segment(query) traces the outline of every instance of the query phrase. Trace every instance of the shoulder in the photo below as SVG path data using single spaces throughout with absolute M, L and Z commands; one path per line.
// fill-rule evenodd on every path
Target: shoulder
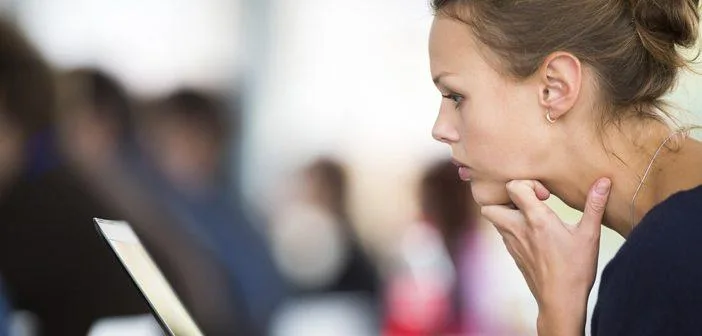
M 622 259 L 635 258 L 641 256 L 652 257 L 656 259 L 680 257 L 684 256 L 696 258 L 702 258 L 702 248 L 697 247 L 702 237 L 702 185 L 694 189 L 674 194 L 649 212 L 632 232 L 620 252 Z
M 644 277 L 637 282 L 654 280 L 658 277 L 668 278 L 668 276 L 659 272 L 693 272 L 688 275 L 702 275 L 702 247 L 699 243 L 702 242 L 702 186 L 691 190 L 675 194 L 649 212 L 634 230 L 620 250 L 607 267 L 603 278 L 621 273 L 634 273 L 627 277 L 637 275 Z
M 647 328 L 670 331 L 671 323 L 677 328 L 698 320 L 685 316 L 702 311 L 702 248 L 702 206 L 702 186 L 692 190 L 675 194 L 649 212 L 631 234 L 626 242 L 605 269 L 602 275 L 596 312 L 599 328 L 615 325 L 622 327 L 621 331 L 629 331 L 633 328 Z

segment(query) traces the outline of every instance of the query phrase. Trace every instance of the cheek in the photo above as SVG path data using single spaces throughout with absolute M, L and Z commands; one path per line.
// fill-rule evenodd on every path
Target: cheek
M 478 180 L 482 177 L 499 183 L 503 187 L 507 181 L 519 178 L 530 178 L 538 172 L 538 168 L 548 150 L 539 135 L 542 131 L 542 126 L 533 118 L 536 113 L 523 107 L 529 104 L 522 104 L 517 100 L 500 102 L 497 98 L 491 102 L 487 102 L 481 105 L 491 107 L 475 111 L 472 115 L 464 117 L 464 149 Z

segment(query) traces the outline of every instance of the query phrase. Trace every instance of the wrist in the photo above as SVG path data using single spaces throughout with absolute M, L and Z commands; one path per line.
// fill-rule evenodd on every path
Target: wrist
M 537 321 L 538 336 L 548 336 L 555 335 L 559 336 L 566 335 L 573 336 L 577 335 L 580 336 L 584 335 L 585 323 L 587 311 L 587 296 L 579 295 L 573 295 L 569 296 L 561 296 L 558 300 L 544 301 L 539 304 L 539 313 Z

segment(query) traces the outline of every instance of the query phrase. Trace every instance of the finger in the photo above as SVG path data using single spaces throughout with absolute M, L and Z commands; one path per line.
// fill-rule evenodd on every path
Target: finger
M 541 183 L 534 181 L 515 180 L 509 182 L 507 185 L 507 189 L 509 196 L 515 204 L 524 214 L 531 224 L 541 223 L 542 221 L 552 219 L 555 215 L 550 208 L 537 197 L 537 189 L 545 188 Z
M 544 201 L 549 199 L 551 195 L 549 190 L 539 181 L 533 180 L 526 180 L 525 182 L 529 183 L 534 185 L 534 189 L 536 196 L 540 201 Z
M 481 214 L 496 227 L 500 234 L 504 236 L 508 234 L 514 235 L 517 231 L 522 229 L 525 225 L 526 221 L 522 213 L 518 210 L 513 210 L 506 206 L 498 205 L 493 205 L 489 206 L 485 206 L 481 207 Z
M 583 216 L 578 227 L 579 230 L 594 231 L 599 232 L 604 215 L 611 187 L 611 180 L 608 178 L 601 178 L 596 181 L 591 188 L 588 194 L 585 206 L 583 212 Z
M 506 184 L 506 188 L 509 195 L 512 200 L 519 209 L 524 210 L 530 207 L 536 206 L 541 203 L 541 198 L 546 197 L 545 193 L 551 195 L 541 183 L 533 180 L 512 180 Z
M 536 195 L 539 200 L 544 201 L 550 198 L 550 191 L 539 181 L 533 180 L 535 181 L 526 181 L 529 182 L 534 183 L 534 188 Z

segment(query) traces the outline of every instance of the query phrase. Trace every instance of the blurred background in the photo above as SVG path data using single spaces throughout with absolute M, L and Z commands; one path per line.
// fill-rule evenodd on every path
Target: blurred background
M 45 59 L 56 88 L 55 95 L 29 87 L 26 102 L 51 101 L 43 113 L 3 119 L 0 154 L 8 172 L 0 185 L 0 274 L 10 335 L 159 335 L 145 302 L 95 230 L 91 220 L 96 217 L 128 219 L 205 334 L 290 335 L 534 335 L 537 307 L 522 277 L 495 230 L 476 215 L 467 185 L 459 181 L 447 147 L 432 140 L 430 132 L 441 99 L 430 78 L 427 43 L 432 16 L 427 1 L 387 0 L 0 0 L 0 15 L 23 34 L 37 52 L 15 50 L 18 58 L 3 65 L 16 70 L 27 56 Z M 685 74 L 670 99 L 686 111 L 683 121 L 702 122 L 702 77 Z M 619 236 L 604 228 L 599 266 L 601 270 L 623 242 Z M 577 222 L 579 214 L 553 198 L 549 202 L 567 222 Z

